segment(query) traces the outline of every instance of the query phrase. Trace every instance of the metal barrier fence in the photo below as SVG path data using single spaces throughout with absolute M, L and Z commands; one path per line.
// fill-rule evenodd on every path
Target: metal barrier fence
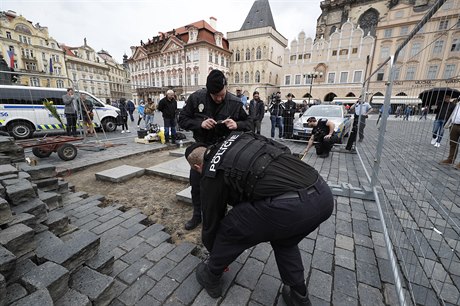
M 379 139 L 367 139 L 355 145 L 364 166 L 369 173 L 369 179 L 383 224 L 398 296 L 401 305 L 460 305 L 460 171 L 454 168 L 460 161 L 448 160 L 449 150 L 458 149 L 458 139 L 449 140 L 450 130 L 443 128 L 457 101 L 445 87 L 459 87 L 460 79 L 457 74 L 445 79 L 445 72 L 435 70 L 431 60 L 435 48 L 444 47 L 444 61 L 452 55 L 451 43 L 458 36 L 459 28 L 455 23 L 440 32 L 438 25 L 456 14 L 458 20 L 460 1 L 449 1 L 450 10 L 439 8 L 447 1 L 443 0 L 434 4 L 407 39 L 398 46 L 394 55 L 382 63 L 363 84 L 363 92 L 384 92 L 385 97 L 379 123 L 372 119 L 366 122 L 367 128 L 379 128 Z M 421 97 L 420 101 L 408 98 L 406 103 L 392 104 L 392 96 Z M 422 69 L 425 80 L 412 80 L 413 69 Z M 437 35 L 415 35 L 421 29 L 428 31 L 436 25 Z M 382 72 L 389 76 L 385 83 L 376 80 Z M 420 49 L 414 48 L 414 43 L 424 42 Z M 433 60 L 439 64 L 442 60 Z

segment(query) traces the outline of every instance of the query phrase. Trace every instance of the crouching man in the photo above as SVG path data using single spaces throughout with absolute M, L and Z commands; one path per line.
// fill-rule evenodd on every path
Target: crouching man
M 315 146 L 318 157 L 323 158 L 327 158 L 333 146 L 338 140 L 338 136 L 334 133 L 335 125 L 332 121 L 322 118 L 318 120 L 314 117 L 310 117 L 307 119 L 307 123 L 310 128 L 313 128 L 312 133 L 310 138 L 306 149 L 304 153 L 308 153 L 308 152 L 315 142 L 316 142 Z
M 202 240 L 210 255 L 207 261 L 199 264 L 196 270 L 196 278 L 212 298 L 216 298 L 222 295 L 221 277 L 224 271 L 242 252 L 262 242 L 271 242 L 280 274 L 284 284 L 282 292 L 283 297 L 288 305 L 311 305 L 308 296 L 304 276 L 304 270 L 298 244 L 301 240 L 313 231 L 332 214 L 334 200 L 330 189 L 327 184 L 315 169 L 293 156 L 287 147 L 264 137 L 250 132 L 232 132 L 224 141 L 208 148 L 205 144 L 196 143 L 187 148 L 185 154 L 190 166 L 201 174 L 201 199 L 203 219 Z M 227 205 L 234 206 L 226 215 Z

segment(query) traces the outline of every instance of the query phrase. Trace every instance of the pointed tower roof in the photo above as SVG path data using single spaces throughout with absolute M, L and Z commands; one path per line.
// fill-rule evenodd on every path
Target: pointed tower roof
M 268 0 L 256 0 L 253 5 L 242 26 L 240 30 L 241 31 L 258 28 L 267 27 L 269 26 L 276 30 L 276 28 L 272 14 L 269 2 Z

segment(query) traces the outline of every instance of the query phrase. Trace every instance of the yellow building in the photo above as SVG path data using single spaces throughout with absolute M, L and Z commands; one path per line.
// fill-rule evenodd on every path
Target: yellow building
M 9 54 L 14 54 L 13 61 L 14 71 L 19 72 L 17 84 L 31 86 L 54 87 L 68 87 L 69 83 L 67 75 L 66 67 L 64 63 L 64 54 L 57 41 L 49 35 L 48 28 L 42 26 L 38 23 L 34 24 L 22 16 L 17 16 L 15 12 L 11 11 L 0 12 L 0 52 L 8 64 L 10 64 L 10 59 Z

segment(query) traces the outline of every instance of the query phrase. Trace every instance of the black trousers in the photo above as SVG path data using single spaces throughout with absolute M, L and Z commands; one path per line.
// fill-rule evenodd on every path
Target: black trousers
M 77 114 L 67 114 L 67 113 L 65 114 L 66 118 L 66 130 L 67 136 L 77 136 L 76 126 L 77 122 Z
M 189 181 L 189 182 L 191 186 L 191 193 L 193 209 L 193 213 L 192 218 L 197 218 L 201 220 L 202 217 L 201 212 L 200 188 L 200 186 L 201 174 L 195 170 L 191 169 L 190 168 Z
M 315 147 L 317 155 L 329 154 L 334 145 L 338 140 L 338 138 L 336 134 L 335 133 L 329 138 L 324 138 L 319 142 L 315 144 Z
M 277 264 L 283 283 L 290 286 L 298 285 L 304 282 L 304 270 L 301 255 L 298 244 L 301 240 L 313 231 L 323 222 L 329 218 L 333 211 L 334 201 L 331 191 L 326 182 L 320 177 L 312 187 L 299 191 L 300 196 L 296 198 L 281 199 L 269 198 L 251 203 L 243 202 L 233 207 L 222 220 L 209 258 L 208 264 L 210 271 L 216 274 L 220 274 L 245 250 L 263 242 L 270 242 L 273 248 Z
M 284 123 L 284 137 L 288 139 L 292 139 L 293 133 L 293 127 L 294 117 L 283 117 Z

